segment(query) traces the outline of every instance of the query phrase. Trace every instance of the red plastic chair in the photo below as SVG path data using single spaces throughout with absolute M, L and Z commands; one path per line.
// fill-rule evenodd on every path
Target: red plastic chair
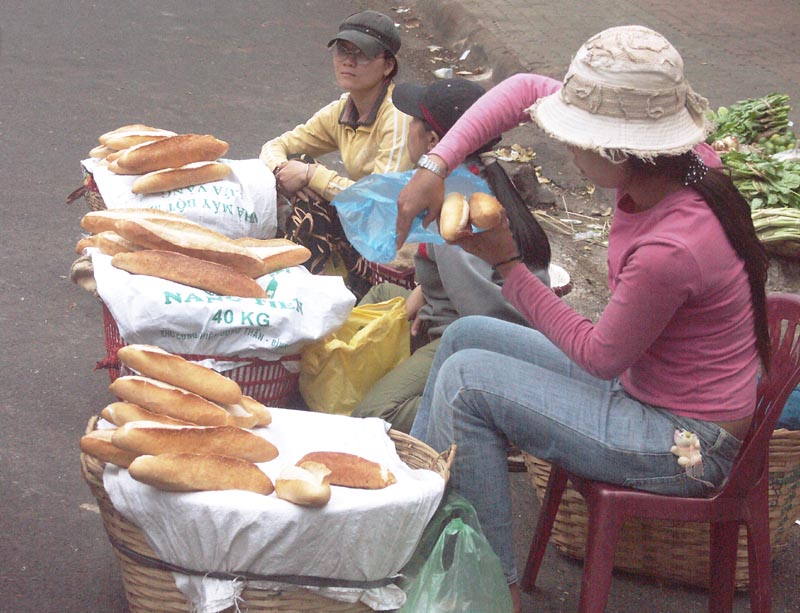
M 747 528 L 749 582 L 751 612 L 766 613 L 771 610 L 771 555 L 768 507 L 769 441 L 787 398 L 800 380 L 800 295 L 773 293 L 766 298 L 771 342 L 771 367 L 768 377 L 763 377 L 759 384 L 753 420 L 727 482 L 712 498 L 686 498 L 660 495 L 580 478 L 553 464 L 521 585 L 522 590 L 529 592 L 533 589 L 562 496 L 568 479 L 585 500 L 588 511 L 587 537 L 579 607 L 580 612 L 599 612 L 605 609 L 611 584 L 615 550 L 619 532 L 626 520 L 630 517 L 710 523 L 711 577 L 709 592 L 709 612 L 732 611 L 739 526 L 742 522 Z

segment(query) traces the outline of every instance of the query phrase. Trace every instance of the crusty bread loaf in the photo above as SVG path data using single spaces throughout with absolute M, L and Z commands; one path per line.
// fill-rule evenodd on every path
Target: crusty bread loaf
M 115 254 L 111 262 L 114 267 L 124 270 L 132 274 L 149 275 L 225 296 L 233 296 L 249 298 L 268 298 L 267 293 L 254 279 L 245 274 L 225 265 L 200 259 L 177 252 L 147 249 L 142 251 Z
M 121 362 L 141 375 L 174 385 L 195 393 L 215 402 L 230 404 L 239 402 L 242 397 L 242 391 L 238 383 L 212 369 L 166 351 L 155 345 L 132 344 L 118 349 L 117 355 Z
M 388 486 L 396 482 L 396 478 L 388 468 L 380 464 L 356 455 L 342 452 L 319 451 L 306 454 L 296 464 L 300 465 L 306 462 L 317 462 L 325 465 L 331 470 L 330 481 L 331 485 L 336 485 L 355 488 L 368 489 L 380 489 Z
M 250 429 L 255 428 L 258 422 L 258 417 L 254 414 L 247 411 L 240 403 L 233 404 L 221 405 L 231 416 L 232 424 L 241 428 Z
M 187 220 L 178 214 L 147 208 L 119 208 L 100 211 L 92 211 L 85 214 L 82 218 L 80 224 L 83 229 L 93 234 L 97 234 L 104 231 L 116 231 L 116 225 L 121 220 L 161 220 L 165 219 L 190 224 L 194 223 Z M 199 224 L 194 224 L 201 228 Z
M 223 162 L 195 162 L 181 166 L 154 171 L 143 175 L 134 181 L 131 188 L 133 194 L 148 194 L 164 192 L 221 180 L 227 177 L 232 171 L 231 167 Z
M 145 248 L 124 238 L 114 231 L 106 231 L 98 234 L 96 245 L 102 253 L 112 256 L 118 253 L 127 253 L 141 250 Z
M 110 384 L 109 389 L 122 400 L 133 403 L 152 411 L 195 424 L 206 426 L 223 425 L 231 423 L 230 415 L 222 407 L 199 395 L 181 388 L 152 378 L 135 375 L 120 377 Z
M 471 224 L 480 229 L 489 229 L 494 227 L 500 223 L 503 206 L 495 197 L 490 194 L 481 192 L 475 192 L 470 197 L 468 201 L 469 207 L 469 220 Z
M 158 413 L 151 411 L 133 403 L 123 401 L 111 403 L 101 410 L 101 417 L 119 427 L 129 422 L 136 421 L 149 421 L 171 425 L 198 425 L 186 421 L 177 419 Z
M 83 254 L 84 249 L 89 248 L 97 248 L 97 235 L 90 235 L 92 236 L 83 237 L 76 242 L 75 252 L 78 254 Z
M 243 490 L 265 495 L 270 494 L 275 490 L 271 479 L 252 462 L 224 455 L 191 453 L 170 453 L 158 455 L 141 455 L 128 466 L 131 477 L 141 482 L 166 491 L 183 492 L 198 491 Z
M 296 266 L 305 263 L 311 256 L 311 252 L 307 247 L 290 242 L 290 244 L 269 246 L 252 246 L 246 247 L 254 254 L 261 259 L 263 266 L 259 276 L 287 268 L 292 266 Z
M 440 235 L 448 242 L 452 242 L 469 233 L 469 207 L 468 202 L 465 196 L 457 192 L 452 192 L 447 194 L 444 200 L 440 214 L 438 227 Z
M 142 455 L 157 455 L 165 453 L 206 453 L 233 456 L 253 462 L 269 462 L 278 456 L 278 449 L 267 440 L 247 430 L 234 426 L 175 426 L 143 421 L 126 423 L 117 429 L 112 438 L 112 443 L 121 448 Z
M 257 417 L 256 427 L 264 427 L 270 425 L 272 421 L 272 415 L 268 408 L 260 402 L 247 395 L 243 395 L 240 401 L 240 403 L 244 409 Z
M 119 219 L 116 224 L 116 231 L 122 236 L 133 242 L 155 250 L 170 251 L 229 266 L 251 277 L 260 276 L 264 266 L 262 260 L 247 248 L 236 244 L 230 239 L 201 225 L 181 220 L 154 219 L 149 220 L 145 219 Z
M 116 431 L 108 428 L 101 430 L 95 430 L 82 436 L 80 440 L 80 449 L 85 453 L 94 457 L 103 462 L 111 463 L 126 469 L 138 454 L 115 446 L 112 442 L 113 433 Z
M 121 168 L 134 174 L 144 174 L 163 169 L 176 168 L 192 163 L 217 160 L 227 152 L 229 147 L 227 143 L 208 134 L 180 134 L 130 148 L 118 158 L 117 163 Z
M 89 155 L 91 158 L 104 159 L 109 155 L 115 152 L 115 150 L 110 148 L 103 145 L 99 145 L 89 150 Z
M 147 142 L 164 139 L 176 135 L 174 132 L 152 128 L 142 129 L 118 130 L 99 136 L 99 143 L 115 150 L 123 150 L 135 145 Z
M 331 498 L 330 477 L 331 471 L 326 465 L 315 462 L 305 462 L 295 466 L 288 466 L 283 469 L 275 483 L 276 495 L 280 498 L 302 506 L 320 507 L 325 505 Z

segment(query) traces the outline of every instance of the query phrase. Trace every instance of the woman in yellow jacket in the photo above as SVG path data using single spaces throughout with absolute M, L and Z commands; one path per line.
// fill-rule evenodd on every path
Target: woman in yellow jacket
M 365 290 L 366 263 L 346 239 L 333 207 L 327 203 L 342 190 L 368 174 L 411 170 L 414 166 L 407 151 L 407 136 L 411 118 L 398 110 L 392 103 L 393 79 L 398 70 L 396 55 L 400 47 L 400 35 L 392 19 L 379 12 L 367 10 L 350 16 L 341 23 L 338 32 L 328 45 L 332 52 L 335 77 L 339 86 L 347 92 L 320 110 L 306 122 L 268 142 L 262 148 L 260 158 L 275 174 L 279 191 L 292 200 L 293 211 L 286 223 L 286 236 L 312 249 L 312 257 L 307 266 L 314 273 L 331 272 L 343 266 L 349 273 L 349 286 L 359 294 Z M 343 176 L 315 161 L 318 156 L 338 150 L 347 174 Z M 337 252 L 342 261 L 336 261 Z

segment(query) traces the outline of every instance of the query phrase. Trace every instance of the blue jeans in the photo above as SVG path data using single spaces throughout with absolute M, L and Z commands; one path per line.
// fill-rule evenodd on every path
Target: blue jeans
M 741 443 L 717 424 L 673 415 L 670 411 L 643 403 L 628 395 L 617 381 L 601 380 L 583 371 L 538 331 L 490 318 L 476 316 L 459 319 L 447 328 L 435 357 L 411 434 L 441 451 L 454 442 L 457 446 L 450 484 L 474 505 L 486 536 L 502 562 L 507 582 L 516 582 L 510 488 L 507 470 L 507 453 L 510 442 L 529 453 L 585 477 L 664 494 L 698 497 L 708 495 L 725 481 Z M 687 474 L 670 451 L 675 430 L 681 428 L 694 432 L 701 441 L 703 473 L 700 478 Z

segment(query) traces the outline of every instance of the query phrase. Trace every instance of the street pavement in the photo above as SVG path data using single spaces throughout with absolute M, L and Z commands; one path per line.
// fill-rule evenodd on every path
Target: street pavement
M 106 372 L 92 370 L 105 353 L 100 304 L 67 278 L 85 202 L 66 207 L 65 196 L 80 184 L 80 162 L 103 131 L 138 121 L 183 132 L 213 133 L 231 143 L 230 158 L 254 158 L 265 138 L 291 127 L 338 94 L 323 47 L 332 28 L 345 15 L 368 6 L 388 13 L 398 6 L 387 1 L 310 0 L 306 2 L 235 0 L 224 3 L 172 0 L 95 3 L 85 0 L 6 1 L 0 31 L 0 184 L 3 188 L 0 295 L 0 492 L 4 501 L 0 522 L 0 612 L 118 612 L 127 610 L 120 574 L 94 501 L 79 472 L 78 441 L 89 418 L 111 400 Z M 721 4 L 718 17 L 709 2 L 694 2 L 678 8 L 666 3 L 476 1 L 422 0 L 411 4 L 429 38 L 403 33 L 407 50 L 432 42 L 455 46 L 459 38 L 482 43 L 498 77 L 522 68 L 562 76 L 571 53 L 593 32 L 629 17 L 680 37 L 677 47 L 707 61 L 723 81 L 692 76 L 700 92 L 721 103 L 772 90 L 785 91 L 799 100 L 796 50 L 800 8 L 795 1 Z M 706 607 L 705 592 L 626 575 L 615 577 L 608 611 L 703 611 Z M 550 549 L 545 560 L 538 591 L 524 599 L 525 611 L 572 611 L 576 607 L 582 566 Z M 774 611 L 797 611 L 798 538 L 790 549 L 777 553 L 774 564 Z M 515 472 L 512 476 L 519 563 L 523 563 L 538 508 L 528 475 Z M 757 46 L 741 30 L 768 22 L 777 37 L 756 36 Z M 425 75 L 403 67 L 402 79 L 422 80 Z M 748 611 L 746 594 L 737 596 L 735 611 Z M 696 28 L 708 28 L 707 39 L 697 38 Z M 690 13 L 696 5 L 703 10 L 701 19 Z M 699 85 L 707 81 L 720 95 Z M 770 53 L 787 50 L 773 62 Z M 695 45 L 698 40 L 708 40 L 708 48 Z

